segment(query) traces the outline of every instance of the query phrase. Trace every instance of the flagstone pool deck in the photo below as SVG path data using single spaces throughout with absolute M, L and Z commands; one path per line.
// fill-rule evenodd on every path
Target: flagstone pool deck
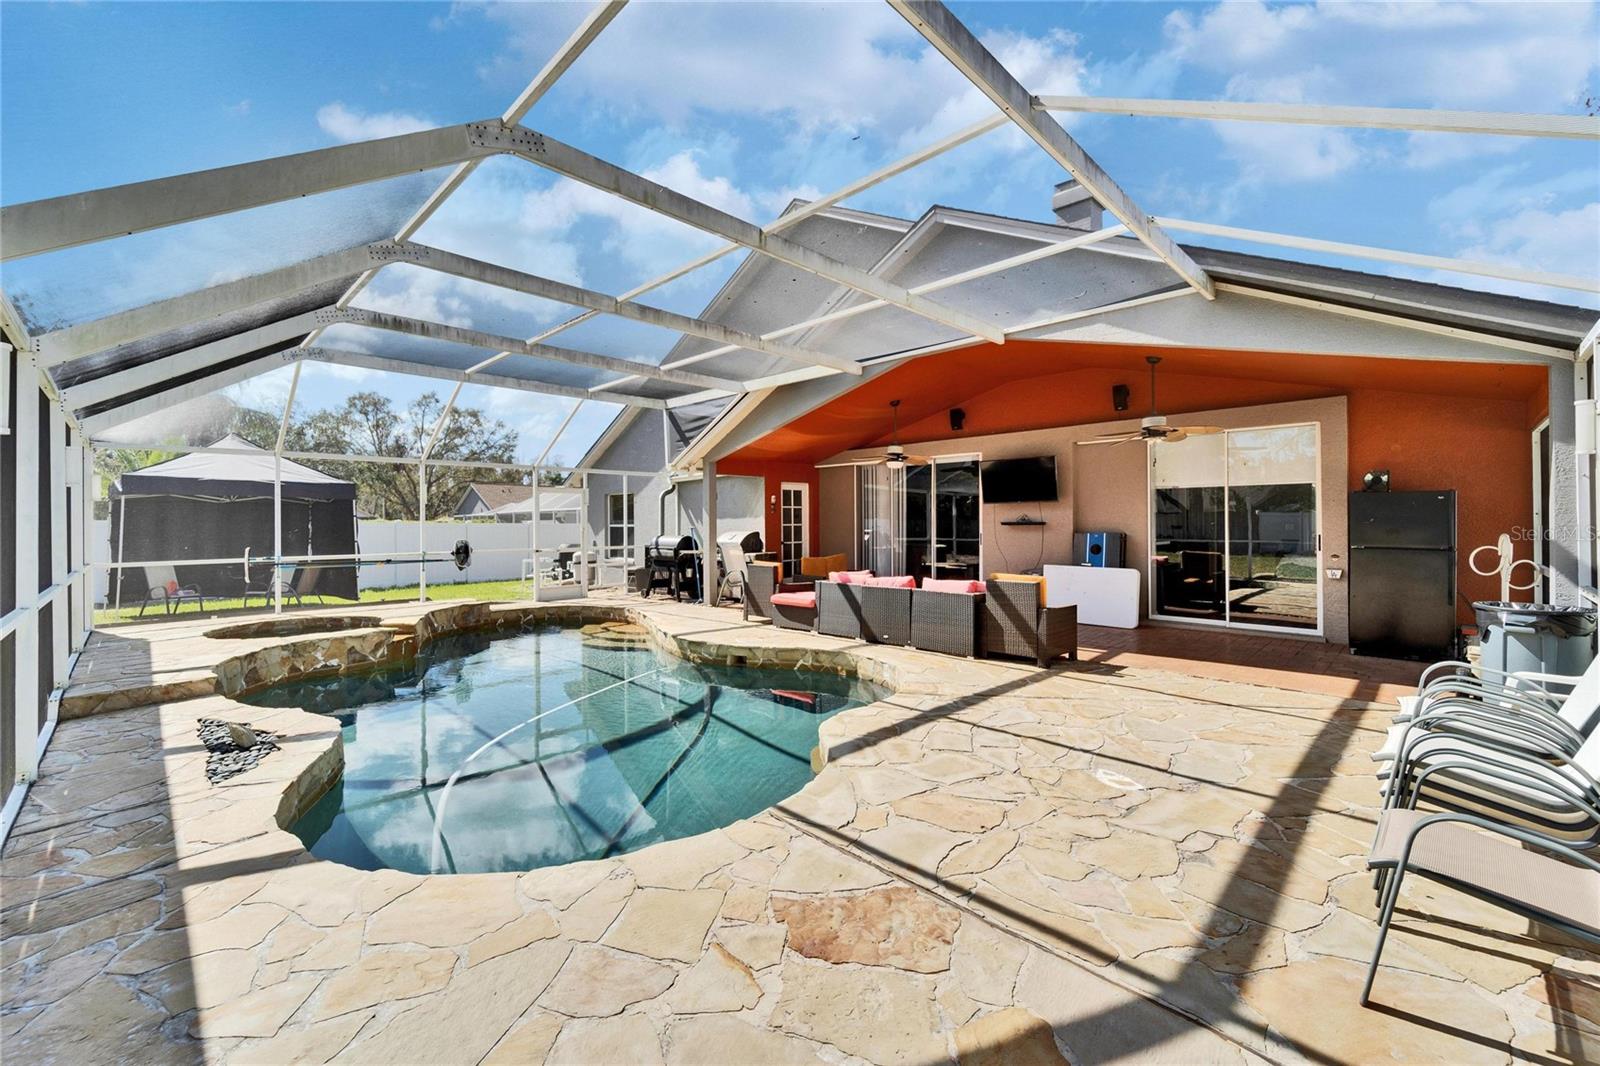
M 349 631 L 206 637 L 242 619 L 163 623 L 97 633 L 80 660 L 55 737 L 0 861 L 0 1052 L 15 1062 L 950 1062 L 1426 1062 L 1585 1061 L 1600 1056 L 1600 958 L 1452 890 L 1409 882 L 1370 1010 L 1355 1001 L 1375 932 L 1371 880 L 1361 869 L 1378 800 L 1372 762 L 1402 679 L 1397 668 L 1335 662 L 1325 647 L 1193 636 L 1085 630 L 1083 661 L 1043 671 L 1022 662 L 970 661 L 745 624 L 733 610 L 599 596 L 579 604 L 422 606 L 351 612 Z M 659 645 L 691 658 L 848 670 L 887 684 L 896 694 L 824 723 L 821 774 L 779 806 L 718 831 L 606 860 L 516 874 L 433 876 L 357 871 L 315 859 L 284 829 L 340 772 L 338 725 L 324 716 L 240 704 L 224 694 L 304 671 L 405 654 L 437 628 L 537 617 L 637 621 Z M 210 785 L 195 730 L 200 716 L 248 722 L 279 734 L 281 748 L 244 775 Z

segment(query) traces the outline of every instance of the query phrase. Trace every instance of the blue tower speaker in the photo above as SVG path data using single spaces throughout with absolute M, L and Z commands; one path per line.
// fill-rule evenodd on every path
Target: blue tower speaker
M 1077 532 L 1074 537 L 1074 564 L 1095 567 L 1120 568 L 1124 567 L 1125 543 L 1126 536 L 1123 532 L 1107 531 Z

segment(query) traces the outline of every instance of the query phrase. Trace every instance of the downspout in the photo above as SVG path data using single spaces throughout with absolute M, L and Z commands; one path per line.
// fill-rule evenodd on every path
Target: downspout
M 669 477 L 667 486 L 658 494 L 658 535 L 666 535 L 665 526 L 666 502 L 667 496 L 676 492 L 677 482 Z M 681 522 L 676 524 L 680 529 L 674 532 L 681 532 Z

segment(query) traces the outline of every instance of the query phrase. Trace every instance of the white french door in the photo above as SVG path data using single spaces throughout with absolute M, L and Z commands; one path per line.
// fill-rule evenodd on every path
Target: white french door
M 799 572 L 801 559 L 810 554 L 809 536 L 807 526 L 809 487 L 806 483 L 786 483 L 781 483 L 779 505 L 780 529 L 780 558 L 784 577 L 795 577 Z

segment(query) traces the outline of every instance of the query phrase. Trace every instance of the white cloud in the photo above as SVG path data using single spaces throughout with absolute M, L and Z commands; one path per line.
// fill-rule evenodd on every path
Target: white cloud
M 316 115 L 317 123 L 323 131 L 341 142 L 352 142 L 396 136 L 433 128 L 438 124 L 426 118 L 402 112 L 368 113 L 348 107 L 343 102 L 335 101 L 320 108 Z
M 1600 62 L 1595 49 L 1596 6 L 1584 3 L 1322 3 L 1269 7 L 1258 0 L 1223 3 L 1200 13 L 1177 10 L 1166 19 L 1167 52 L 1189 69 L 1225 76 L 1225 97 L 1238 100 L 1541 112 L 1570 112 Z M 1342 130 L 1218 123 L 1215 131 L 1248 180 L 1309 180 L 1330 177 L 1365 161 L 1387 158 L 1382 135 L 1355 134 Z M 1409 167 L 1433 167 L 1516 150 L 1517 142 L 1496 138 L 1412 134 L 1397 155 Z
M 1484 225 L 1481 240 L 1460 250 L 1461 258 L 1500 263 L 1529 269 L 1570 274 L 1588 278 L 1600 277 L 1600 202 L 1592 202 L 1565 210 L 1528 207 Z

